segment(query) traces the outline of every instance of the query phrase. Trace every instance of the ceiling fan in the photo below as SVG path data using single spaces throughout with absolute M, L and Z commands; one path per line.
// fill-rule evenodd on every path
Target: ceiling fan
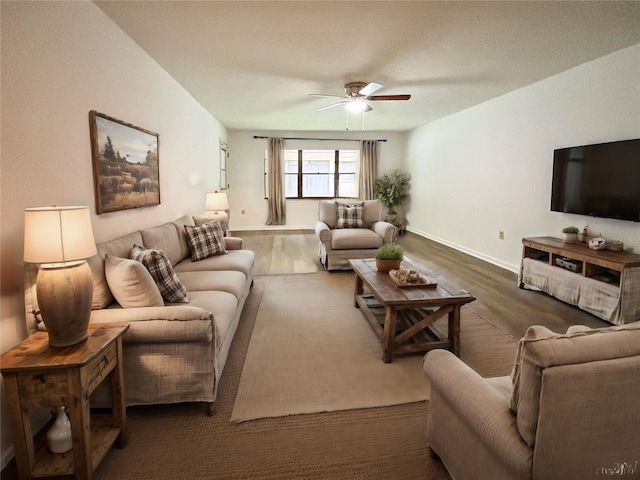
M 352 82 L 345 85 L 345 95 L 341 96 L 320 94 L 311 94 L 308 96 L 326 98 L 338 98 L 340 101 L 323 107 L 317 108 L 316 111 L 321 111 L 345 104 L 347 108 L 347 131 L 348 129 L 349 112 L 354 113 L 362 113 L 363 119 L 362 129 L 364 132 L 364 113 L 372 110 L 372 107 L 365 101 L 409 100 L 412 96 L 407 94 L 397 95 L 372 95 L 384 85 L 377 82 L 363 83 L 365 82 Z
M 397 100 L 409 100 L 412 96 L 407 94 L 401 95 L 371 95 L 383 87 L 383 84 L 376 82 L 371 82 L 367 84 L 363 82 L 352 82 L 345 85 L 345 95 L 341 96 L 320 94 L 310 94 L 309 96 L 325 98 L 341 98 L 339 102 L 316 109 L 317 112 L 341 105 L 346 105 L 352 111 L 369 111 L 373 109 L 364 101 Z

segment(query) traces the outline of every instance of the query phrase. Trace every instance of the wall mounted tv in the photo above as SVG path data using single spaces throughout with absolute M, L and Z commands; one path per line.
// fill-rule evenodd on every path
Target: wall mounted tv
M 640 139 L 628 140 L 558 149 L 554 153 L 551 210 L 553 211 L 640 222 Z

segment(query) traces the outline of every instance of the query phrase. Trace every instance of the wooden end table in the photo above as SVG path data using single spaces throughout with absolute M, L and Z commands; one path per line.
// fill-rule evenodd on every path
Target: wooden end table
M 383 347 L 383 362 L 388 363 L 392 362 L 394 354 L 424 352 L 437 348 L 447 348 L 459 357 L 460 315 L 461 305 L 474 301 L 474 297 L 437 274 L 406 258 L 402 262 L 401 267 L 412 269 L 437 282 L 436 287 L 417 287 L 399 288 L 390 278 L 388 273 L 377 271 L 375 259 L 367 259 L 349 260 L 356 275 L 354 294 L 354 304 L 363 314 L 382 341 Z M 432 327 L 433 322 L 448 314 L 448 335 L 444 336 L 440 331 Z M 371 294 L 363 294 L 365 284 Z
M 94 471 L 115 442 L 120 449 L 126 447 L 126 417 L 122 355 L 122 337 L 130 325 L 115 324 L 90 324 L 88 331 L 88 338 L 79 344 L 60 348 L 49 346 L 47 332 L 36 332 L 21 343 L 4 353 L 0 358 L 0 362 L 14 439 L 15 455 L 19 479 L 75 474 L 76 479 L 91 479 Z M 63 406 L 68 406 L 71 427 L 73 448 L 68 453 L 54 454 L 50 452 L 44 439 L 45 429 L 38 433 L 36 442 L 33 437 L 29 413 L 29 409 Z M 89 396 L 105 378 L 110 378 L 112 397 L 112 414 L 90 415 Z

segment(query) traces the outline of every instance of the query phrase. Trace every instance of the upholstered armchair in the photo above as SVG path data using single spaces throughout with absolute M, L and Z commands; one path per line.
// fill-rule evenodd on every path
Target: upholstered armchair
M 382 206 L 379 200 L 366 200 L 362 201 L 352 200 L 320 200 L 318 206 L 318 219 L 315 226 L 315 231 L 319 241 L 319 259 L 326 270 L 346 270 L 350 269 L 349 259 L 371 258 L 375 256 L 376 251 L 382 244 L 395 242 L 398 232 L 397 227 L 383 220 Z
M 425 355 L 423 369 L 431 384 L 427 438 L 432 457 L 441 459 L 451 476 L 456 480 L 491 479 L 581 480 L 595 478 L 640 478 L 640 323 L 600 329 L 572 328 L 564 335 L 556 334 L 540 326 L 530 327 L 520 344 L 512 376 L 483 379 L 454 355 L 444 350 L 433 350 Z

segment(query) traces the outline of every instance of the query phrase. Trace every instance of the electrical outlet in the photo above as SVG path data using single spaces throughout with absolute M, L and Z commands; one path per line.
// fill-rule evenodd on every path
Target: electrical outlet
M 499 238 L 500 240 L 504 240 L 504 231 L 499 231 Z

